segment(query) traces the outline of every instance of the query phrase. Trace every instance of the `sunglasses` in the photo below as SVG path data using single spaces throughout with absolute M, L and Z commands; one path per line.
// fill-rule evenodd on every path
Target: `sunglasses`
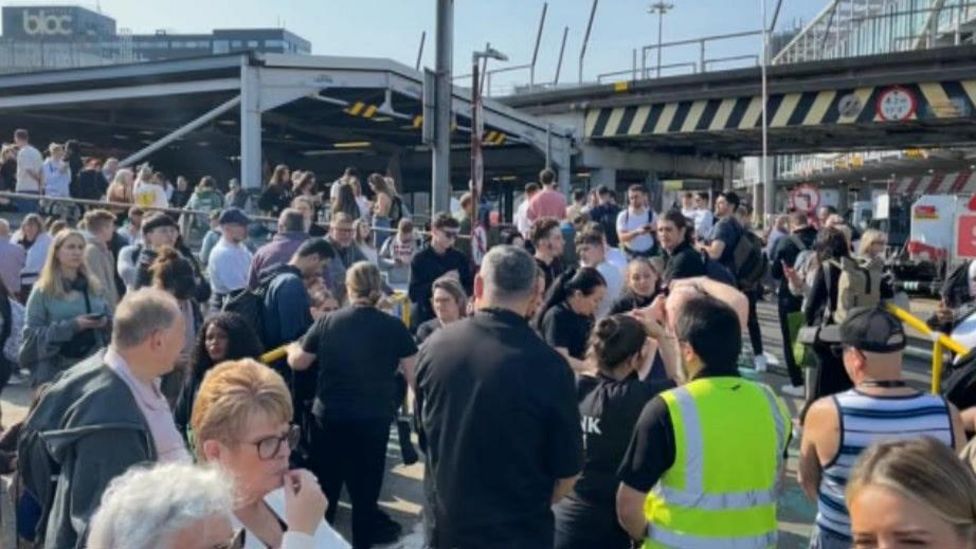
M 272 436 L 264 438 L 255 442 L 247 443 L 256 447 L 258 453 L 258 457 L 262 460 L 269 460 L 273 459 L 279 454 L 282 444 L 287 444 L 290 450 L 294 450 L 297 446 L 300 439 L 300 428 L 296 425 L 291 425 L 286 433 L 281 436 Z

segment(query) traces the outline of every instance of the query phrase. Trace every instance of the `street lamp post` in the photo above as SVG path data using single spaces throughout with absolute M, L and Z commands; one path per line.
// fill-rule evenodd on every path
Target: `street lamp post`
M 471 248 L 472 260 L 477 264 L 481 259 L 477 257 L 479 241 L 475 236 L 476 229 L 479 225 L 478 209 L 483 183 L 484 172 L 483 167 L 482 136 L 484 132 L 480 68 L 481 59 L 485 60 L 485 72 L 487 72 L 487 60 L 492 59 L 504 62 L 509 60 L 506 55 L 493 48 L 488 44 L 484 51 L 473 52 L 472 57 L 471 144 L 470 177 L 469 190 L 471 197 L 471 202 L 469 214 L 471 223 Z
M 661 74 L 662 54 L 663 20 L 663 16 L 669 11 L 674 8 L 674 5 L 663 1 L 658 1 L 658 2 L 651 4 L 647 11 L 650 13 L 658 13 L 658 37 L 657 52 L 656 77 L 660 78 Z

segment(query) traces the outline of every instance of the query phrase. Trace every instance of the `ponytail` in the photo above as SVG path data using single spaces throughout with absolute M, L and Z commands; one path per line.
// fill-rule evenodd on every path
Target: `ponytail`
M 573 268 L 566 269 L 555 281 L 547 292 L 545 299 L 533 322 L 536 329 L 541 330 L 542 319 L 550 309 L 567 300 L 575 291 L 579 291 L 585 295 L 591 295 L 597 287 L 606 287 L 606 281 L 596 268 L 589 267 Z

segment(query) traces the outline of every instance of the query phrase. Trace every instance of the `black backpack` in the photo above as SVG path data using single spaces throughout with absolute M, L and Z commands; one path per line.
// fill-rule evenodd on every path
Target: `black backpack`
M 272 282 L 278 273 L 259 280 L 258 286 L 253 289 L 245 288 L 231 293 L 224 302 L 221 311 L 238 314 L 249 324 L 262 341 L 263 346 L 265 337 L 264 325 L 264 300 Z
M 952 269 L 947 276 L 941 287 L 940 294 L 946 305 L 951 308 L 955 308 L 960 306 L 973 300 L 969 288 L 968 271 L 972 260 L 966 260 Z
M 763 251 L 763 244 L 759 236 L 747 229 L 740 227 L 740 235 L 735 247 L 733 256 L 735 268 L 735 276 L 739 289 L 750 290 L 756 288 L 762 281 L 769 268 L 769 262 Z

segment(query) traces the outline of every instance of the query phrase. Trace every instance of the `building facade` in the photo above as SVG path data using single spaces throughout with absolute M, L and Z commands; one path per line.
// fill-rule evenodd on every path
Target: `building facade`
M 115 20 L 109 16 L 78 6 L 6 6 L 2 8 L 2 34 L 0 38 L 0 73 L 13 73 L 97 65 L 159 60 L 247 51 L 273 53 L 311 54 L 311 43 L 284 28 L 217 29 L 208 34 L 180 34 L 162 30 L 149 34 L 134 34 L 124 28 L 118 28 Z

